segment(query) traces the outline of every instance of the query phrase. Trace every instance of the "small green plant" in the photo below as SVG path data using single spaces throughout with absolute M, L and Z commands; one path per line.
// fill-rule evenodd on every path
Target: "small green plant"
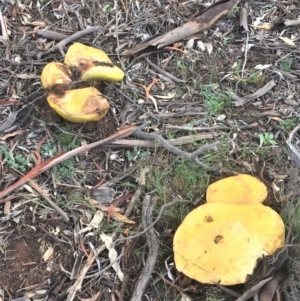
M 262 75 L 262 74 L 261 70 L 256 70 L 254 69 L 250 71 L 251 72 L 247 74 L 247 77 L 243 78 L 241 76 L 242 67 L 243 63 L 242 60 L 238 60 L 234 68 L 233 69 L 233 75 L 236 80 L 241 81 L 241 84 L 245 85 L 248 84 L 254 84 L 259 85 L 265 81 L 266 77 L 267 76 Z
M 127 151 L 126 154 L 128 161 L 132 162 L 133 161 L 135 162 L 140 161 L 150 156 L 152 154 L 148 151 L 144 151 L 139 148 L 135 146 L 133 149 L 133 151 Z
M 231 18 L 235 16 L 239 11 L 240 10 L 238 6 L 235 5 L 231 10 L 229 13 L 228 11 L 227 18 Z
M 104 13 L 108 14 L 113 8 L 111 5 L 107 4 L 105 4 L 102 9 L 103 13 Z
M 213 91 L 213 86 L 211 85 L 206 85 L 202 87 L 202 93 L 204 97 L 204 103 L 206 110 L 209 115 L 218 115 L 220 114 L 226 109 L 232 108 L 233 100 L 233 94 L 231 90 L 229 89 L 223 92 L 215 91 Z
M 205 191 L 208 185 L 209 181 L 209 177 L 207 173 L 202 170 L 199 166 L 195 165 L 188 161 L 183 159 L 179 159 L 175 164 L 172 173 L 172 180 L 173 186 L 177 188 L 181 196 L 189 200 L 193 200 L 197 197 L 200 197 Z
M 42 158 L 47 159 L 45 158 L 50 158 L 56 155 L 57 153 L 57 147 L 53 144 L 50 142 L 46 142 L 48 143 L 43 144 L 41 148 L 41 154 Z
M 12 155 L 5 146 L 0 146 L 0 149 L 3 153 L 10 167 L 20 171 L 23 172 L 27 171 L 28 165 L 32 159 L 32 157 L 30 154 L 26 159 L 26 157 L 20 154 L 19 154 L 15 156 Z
M 287 131 L 291 131 L 294 128 L 299 124 L 300 118 L 298 117 L 293 117 L 295 118 L 290 118 L 283 121 L 280 121 L 279 124 L 280 129 Z
M 210 295 L 206 297 L 206 301 L 223 301 L 224 299 L 225 298 L 220 299 L 215 297 L 216 296 Z
M 185 65 L 183 61 L 179 60 L 177 62 L 177 66 L 179 70 L 181 76 L 183 76 L 183 77 L 187 75 L 188 71 L 188 69 L 186 65 Z
M 282 71 L 289 72 L 291 69 L 293 61 L 291 58 L 285 58 L 280 61 L 280 65 L 279 67 Z
M 274 141 L 274 137 L 273 133 L 265 133 L 263 134 L 261 133 L 259 134 L 260 144 L 258 148 L 259 149 L 263 146 L 272 146 L 276 144 L 277 144 L 275 140 Z
M 72 159 L 68 159 L 64 161 L 56 166 L 53 167 L 54 173 L 55 171 L 55 176 L 59 179 L 71 178 L 72 177 L 76 174 L 75 173 L 73 162 Z
M 223 45 L 226 46 L 230 40 L 230 38 L 225 36 L 224 36 L 222 40 Z
M 56 177 L 59 179 L 69 178 L 74 176 L 75 174 L 73 162 L 72 158 L 64 161 L 56 166 L 52 167 Z M 56 146 L 50 142 L 46 142 L 48 143 L 43 144 L 41 148 L 41 155 L 44 159 L 51 158 L 57 155 L 58 151 Z

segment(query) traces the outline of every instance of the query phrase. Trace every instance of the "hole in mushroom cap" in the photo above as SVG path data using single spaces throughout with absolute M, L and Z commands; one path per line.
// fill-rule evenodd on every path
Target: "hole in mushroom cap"
M 214 240 L 215 244 L 218 244 L 222 242 L 223 240 L 223 236 L 221 235 L 217 235 Z
M 207 222 L 213 222 L 213 218 L 210 216 L 205 216 L 204 221 Z

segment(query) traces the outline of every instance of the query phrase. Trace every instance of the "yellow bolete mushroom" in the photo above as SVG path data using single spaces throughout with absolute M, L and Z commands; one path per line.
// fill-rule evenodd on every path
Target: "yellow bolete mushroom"
M 85 45 L 80 43 L 75 43 L 70 46 L 67 52 L 64 60 L 65 64 L 72 68 L 75 68 L 80 75 L 83 81 L 120 81 L 124 78 L 124 73 L 121 69 L 114 65 L 106 54 L 106 53 L 98 49 L 91 47 Z
M 71 79 L 71 72 L 70 68 L 65 65 L 61 63 L 55 62 L 51 62 L 46 65 L 43 70 L 41 75 L 41 79 L 42 87 L 45 89 L 50 89 L 54 87 L 59 85 L 66 86 L 70 84 L 72 80 Z
M 229 203 L 243 203 L 247 204 L 258 203 L 263 203 L 267 197 L 268 192 L 266 186 L 260 181 L 256 178 L 246 174 L 239 174 L 239 175 L 226 178 L 213 183 L 209 185 L 206 194 L 206 198 L 208 203 L 216 202 Z
M 247 275 L 251 275 L 256 265 L 257 259 L 265 255 L 271 255 L 279 248 L 284 246 L 285 230 L 283 222 L 278 214 L 270 208 L 261 204 L 226 204 L 218 202 L 213 202 L 202 205 L 190 212 L 176 231 L 174 238 L 174 256 L 176 268 L 189 277 L 203 283 L 211 284 L 220 282 L 223 285 L 232 285 L 246 282 Z
M 107 100 L 96 88 L 92 87 L 85 88 L 74 90 L 67 90 L 63 95 L 52 93 L 48 94 L 47 100 L 51 108 L 52 108 L 62 117 L 67 120 L 71 122 L 82 123 L 94 121 L 98 121 L 100 119 L 105 116 L 109 109 L 109 104 Z

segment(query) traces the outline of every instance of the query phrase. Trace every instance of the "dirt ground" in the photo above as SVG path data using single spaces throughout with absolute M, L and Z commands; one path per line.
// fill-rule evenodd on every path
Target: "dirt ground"
M 281 277 L 272 296 L 268 300 L 256 295 L 258 301 L 300 300 L 299 245 L 300 241 L 299 172 L 300 163 L 298 126 L 299 122 L 300 64 L 299 29 L 300 4 L 297 0 L 279 1 L 243 1 L 204 30 L 159 50 L 152 46 L 144 52 L 128 56 L 121 54 L 156 35 L 162 35 L 196 18 L 209 5 L 217 2 L 169 0 L 131 1 L 56 0 L 0 1 L 1 44 L 0 116 L 0 301 L 27 296 L 31 300 L 154 300 L 193 300 L 210 301 L 233 300 L 266 278 L 265 270 L 276 261 Z M 218 285 L 204 285 L 175 270 L 172 248 L 174 233 L 187 213 L 204 202 L 206 188 L 211 182 L 240 173 L 252 174 L 267 185 L 268 195 L 265 204 L 280 213 L 289 234 L 288 260 L 279 261 L 279 253 L 262 261 L 246 284 L 225 288 Z M 106 97 L 110 105 L 109 113 L 99 121 L 77 124 L 64 120 L 46 102 L 48 91 L 42 88 L 40 77 L 43 69 L 49 62 L 63 62 L 64 58 L 55 45 L 77 32 L 95 26 L 100 26 L 96 31 L 69 42 L 62 49 L 65 53 L 75 40 L 105 51 L 113 63 L 125 72 L 122 82 L 83 83 L 77 78 L 67 87 L 72 89 L 93 85 Z M 38 174 L 6 193 L 7 189 L 38 166 L 72 150 L 112 136 L 118 135 L 105 144 L 85 150 Z M 156 204 L 149 218 L 158 222 L 148 231 L 142 232 L 147 222 L 144 213 L 147 196 Z M 204 145 L 209 145 L 207 150 L 199 153 L 196 160 L 190 155 Z M 146 271 L 149 258 L 155 260 L 148 276 Z M 149 248 L 149 233 L 155 236 L 153 245 Z M 159 249 L 158 254 L 152 255 L 157 241 Z M 178 199 L 190 201 L 182 204 L 173 200 Z M 139 134 L 131 130 L 141 126 Z

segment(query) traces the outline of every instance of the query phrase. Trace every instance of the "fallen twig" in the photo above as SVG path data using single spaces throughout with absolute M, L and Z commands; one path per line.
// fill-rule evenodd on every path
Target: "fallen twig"
M 109 143 L 117 139 L 126 137 L 130 135 L 140 127 L 133 125 L 122 129 L 106 138 L 96 142 L 86 145 L 77 148 L 66 153 L 62 153 L 39 164 L 29 172 L 23 177 L 13 184 L 7 187 L 7 188 L 0 192 L 0 201 L 8 194 L 14 190 L 37 176 L 43 172 L 60 163 L 72 157 L 85 152 L 95 147 Z
M 37 54 L 37 58 L 39 59 L 43 56 L 54 51 L 59 50 L 62 56 L 64 57 L 65 55 L 64 51 L 64 47 L 68 44 L 82 37 L 83 36 L 87 35 L 99 30 L 103 29 L 103 27 L 99 25 L 98 26 L 90 27 L 83 30 L 77 32 L 60 41 L 60 42 L 52 47 L 47 51 L 45 52 L 41 52 Z
M 37 35 L 42 37 L 48 39 L 48 40 L 61 41 L 68 38 L 69 36 L 65 34 L 56 32 L 57 31 L 43 30 L 38 30 L 37 33 Z M 85 41 L 81 39 L 80 39 L 77 40 L 83 42 Z
M 148 256 L 142 271 L 136 283 L 130 301 L 137 301 L 141 300 L 144 292 L 146 288 L 152 273 L 157 259 L 159 248 L 159 244 L 154 230 L 155 229 L 151 228 L 146 232 L 146 236 L 148 248 Z M 149 194 L 144 197 L 143 203 L 143 207 L 142 222 L 144 230 L 150 226 L 152 222 L 152 215 L 154 204 L 151 199 Z
M 235 5 L 239 4 L 240 0 L 222 0 L 213 4 L 206 9 L 198 16 L 193 20 L 186 23 L 181 26 L 174 29 L 164 34 L 145 41 L 143 43 L 123 52 L 122 55 L 130 56 L 133 55 L 140 55 L 144 53 L 148 50 L 148 53 L 153 52 L 184 39 L 208 28 L 214 24 L 220 17 L 227 14 Z M 154 47 L 154 51 L 149 51 L 149 49 L 153 49 Z
M 154 69 L 161 74 L 169 78 L 175 82 L 176 83 L 180 83 L 185 81 L 179 79 L 168 72 L 162 69 L 153 63 L 147 58 L 145 58 L 146 62 Z
M 169 143 L 168 141 L 161 136 L 156 134 L 151 133 L 145 133 L 141 131 L 137 130 L 136 132 L 135 130 L 134 136 L 145 139 L 154 140 L 158 143 L 159 146 L 162 146 L 167 150 L 175 154 L 185 158 L 192 161 L 201 167 L 210 170 L 215 169 L 211 167 L 209 167 L 203 163 L 198 160 L 197 157 L 201 154 L 209 150 L 218 151 L 218 147 L 220 143 L 221 142 L 217 141 L 211 144 L 206 144 L 201 147 L 197 150 L 192 153 L 189 153 L 182 150 Z
M 266 84 L 266 85 L 259 89 L 254 93 L 243 97 L 242 98 L 236 95 L 233 95 L 233 96 L 236 101 L 234 103 L 236 107 L 241 106 L 265 94 L 273 88 L 276 84 L 277 83 L 273 80 L 272 80 Z
M 43 56 L 54 51 L 59 50 L 62 56 L 64 57 L 65 55 L 64 50 L 63 48 L 68 44 L 76 40 L 78 40 L 82 37 L 86 35 L 90 34 L 96 31 L 101 30 L 102 34 L 111 24 L 115 19 L 116 18 L 112 18 L 109 22 L 108 21 L 104 27 L 103 27 L 99 25 L 97 26 L 87 28 L 73 34 L 63 39 L 57 44 L 55 45 L 47 51 L 45 52 L 41 52 L 37 54 L 37 58 L 39 59 Z M 98 35 L 96 39 L 97 39 L 99 35 Z M 41 34 L 41 32 L 38 33 Z M 95 42 L 95 41 L 96 40 L 92 41 Z
M 300 129 L 300 124 L 293 129 L 289 135 L 288 139 L 285 142 L 286 144 L 289 148 L 289 150 L 286 150 L 284 149 L 288 154 L 294 161 L 299 167 L 300 165 L 300 153 L 294 145 L 293 146 L 292 140 L 297 131 Z
M 66 213 L 50 199 L 49 195 L 33 181 L 31 180 L 29 180 L 28 183 L 31 187 L 37 191 L 48 203 L 51 207 L 57 211 L 64 219 L 67 223 L 69 220 L 69 219 Z
M 162 147 L 162 145 L 160 145 L 156 142 L 152 140 L 134 140 L 122 139 L 118 139 L 108 146 L 113 148 L 114 146 L 127 147 L 138 147 L 151 148 Z M 214 134 L 208 132 L 206 133 L 201 133 L 193 135 L 185 136 L 180 137 L 175 139 L 171 139 L 165 140 L 169 143 L 174 146 L 189 144 L 190 144 L 203 139 L 210 139 L 214 138 Z

